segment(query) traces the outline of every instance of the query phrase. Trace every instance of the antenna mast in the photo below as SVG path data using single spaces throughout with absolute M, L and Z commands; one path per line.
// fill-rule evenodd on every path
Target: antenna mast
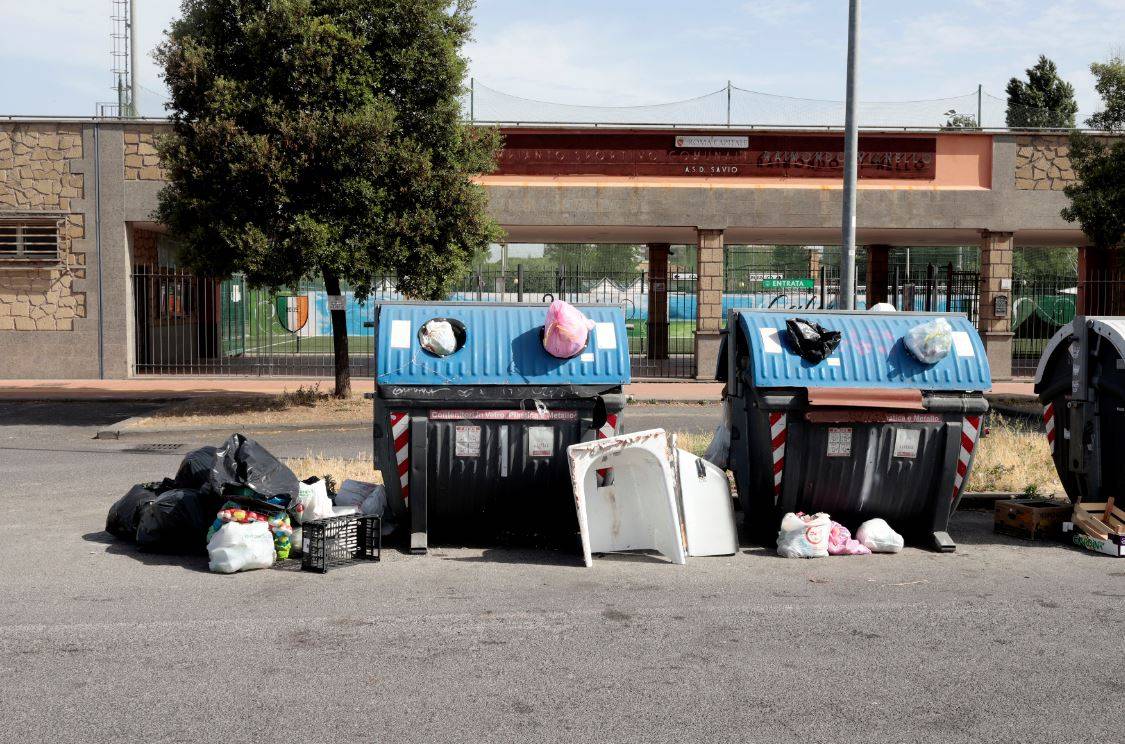
M 109 115 L 115 108 L 117 117 L 132 117 L 137 115 L 137 82 L 136 75 L 137 53 L 137 43 L 135 31 L 135 0 L 112 0 L 112 65 L 111 70 L 117 99 L 116 104 L 99 104 L 99 115 Z

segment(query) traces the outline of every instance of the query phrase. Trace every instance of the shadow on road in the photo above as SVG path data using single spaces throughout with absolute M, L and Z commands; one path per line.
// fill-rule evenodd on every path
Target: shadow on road
M 163 403 L 136 401 L 0 401 L 0 426 L 107 426 L 135 416 L 146 415 L 161 407 Z
M 208 563 L 205 555 L 188 555 L 151 553 L 142 551 L 132 544 L 121 540 L 104 530 L 83 534 L 82 539 L 88 542 L 106 545 L 106 552 L 111 554 L 128 556 L 146 565 L 157 566 L 179 566 L 189 571 L 208 573 Z

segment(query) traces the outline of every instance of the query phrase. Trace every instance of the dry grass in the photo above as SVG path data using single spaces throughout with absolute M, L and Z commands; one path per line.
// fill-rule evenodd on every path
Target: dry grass
M 371 418 L 371 404 L 360 395 L 345 399 L 338 399 L 321 390 L 319 383 L 277 395 L 254 395 L 199 397 L 173 403 L 129 424 L 128 429 L 144 430 L 187 427 L 229 428 L 318 423 L 327 421 L 343 424 L 370 422 Z
M 697 456 L 702 457 L 713 438 L 713 433 L 676 432 L 678 448 L 692 453 Z
M 993 414 L 988 417 L 989 434 L 980 439 L 973 468 L 966 490 L 974 492 L 995 491 L 1019 492 L 1040 495 L 1064 495 L 1063 489 L 1057 475 L 1045 435 L 1036 428 L 1020 420 Z
M 302 480 L 315 476 L 323 478 L 330 476 L 338 486 L 348 479 L 381 484 L 381 476 L 370 457 L 363 454 L 354 458 L 330 457 L 323 454 L 309 455 L 305 457 L 284 459 L 285 464 Z

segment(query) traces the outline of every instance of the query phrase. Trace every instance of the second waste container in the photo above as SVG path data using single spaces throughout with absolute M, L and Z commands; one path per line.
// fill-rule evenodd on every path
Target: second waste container
M 1125 317 L 1077 316 L 1050 339 L 1040 359 L 1035 378 L 1035 391 L 1043 405 L 1044 428 L 1060 480 L 1071 501 L 1103 502 L 1110 496 L 1119 498 L 1125 491 L 1125 470 L 1115 461 L 1125 450 Z
M 451 303 L 385 303 L 377 306 L 375 323 L 377 386 L 375 397 L 374 450 L 395 516 L 409 524 L 411 550 L 424 553 L 430 539 L 489 540 L 508 535 L 573 536 L 578 529 L 565 449 L 568 445 L 619 433 L 624 402 L 623 385 L 629 381 L 630 359 L 623 309 L 604 305 L 578 306 L 593 323 L 585 348 L 569 360 L 547 354 L 542 342 L 546 305 Z M 421 328 L 431 320 L 448 321 L 456 336 L 453 350 L 442 357 L 423 346 Z
M 749 531 L 764 541 L 774 538 L 784 512 L 825 512 L 854 531 L 863 520 L 880 516 L 911 541 L 946 551 L 956 548 L 946 529 L 969 473 L 987 407 L 983 393 L 991 387 L 990 369 L 982 341 L 967 317 L 960 314 L 798 311 L 731 310 L 724 345 L 725 403 L 731 426 L 730 461 Z M 786 320 L 801 317 L 843 334 L 837 349 L 819 364 L 806 361 L 786 340 Z M 940 316 L 948 320 L 954 332 L 951 353 L 935 364 L 922 364 L 905 348 L 903 337 L 911 328 Z

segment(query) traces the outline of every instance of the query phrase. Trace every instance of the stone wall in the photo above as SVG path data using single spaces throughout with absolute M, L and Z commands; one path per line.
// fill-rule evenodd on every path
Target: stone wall
M 1068 138 L 1064 136 L 1050 135 L 1027 135 L 1017 137 L 1015 180 L 1016 189 L 1025 190 L 1043 190 L 1060 191 L 1075 181 L 1075 175 L 1070 163 Z
M 0 331 L 72 331 L 75 320 L 86 317 L 86 294 L 79 289 L 86 277 L 86 254 L 76 248 L 75 242 L 85 237 L 85 216 L 75 210 L 73 202 L 84 198 L 84 177 L 74 166 L 83 156 L 81 126 L 62 123 L 15 123 L 0 125 L 0 218 L 33 215 L 57 216 L 60 221 L 60 263 L 51 265 L 0 267 Z
M 124 178 L 128 181 L 142 180 L 149 181 L 158 181 L 165 180 L 166 174 L 160 163 L 156 147 L 156 139 L 159 129 L 154 125 L 137 125 L 124 132 Z

